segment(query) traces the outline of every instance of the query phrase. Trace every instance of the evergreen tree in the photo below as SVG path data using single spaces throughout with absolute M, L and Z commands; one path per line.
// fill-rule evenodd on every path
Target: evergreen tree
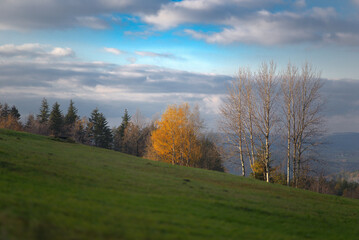
M 98 147 L 106 148 L 110 148 L 111 147 L 112 139 L 112 134 L 110 128 L 108 127 L 108 123 L 104 115 L 96 108 L 91 114 L 91 118 L 90 116 L 89 121 L 88 128 L 89 136 L 92 140 L 93 144 Z
M 18 110 L 15 105 L 13 105 L 10 111 L 10 113 L 15 119 L 20 120 L 21 115 L 20 114 Z
M 51 113 L 49 119 L 49 127 L 53 135 L 57 137 L 61 135 L 62 131 L 63 123 L 63 117 L 60 108 L 60 106 L 56 101 L 54 105 L 53 105 Z
M 78 109 L 74 106 L 74 103 L 71 99 L 70 101 L 70 105 L 69 105 L 67 113 L 65 117 L 65 123 L 66 125 L 70 125 L 71 126 L 75 124 L 76 120 L 80 119 L 79 118 L 78 114 L 77 116 Z
M 10 109 L 7 103 L 5 103 L 1 110 L 1 117 L 5 119 L 7 118 L 10 113 L 11 110 Z
M 114 143 L 115 150 L 117 150 L 123 152 L 124 152 L 124 146 L 123 146 L 125 131 L 129 124 L 131 119 L 131 117 L 128 113 L 127 109 L 125 109 L 124 114 L 122 117 L 122 121 L 120 126 L 114 131 L 114 135 L 115 145 Z
M 124 132 L 124 131 L 127 127 L 130 121 L 131 117 L 128 113 L 127 109 L 125 109 L 124 116 L 123 114 L 122 121 L 121 126 L 120 126 L 123 132 Z
M 46 123 L 48 122 L 50 114 L 49 113 L 49 106 L 47 101 L 46 98 L 43 98 L 42 103 L 40 109 L 40 113 L 37 117 L 39 121 L 41 124 Z

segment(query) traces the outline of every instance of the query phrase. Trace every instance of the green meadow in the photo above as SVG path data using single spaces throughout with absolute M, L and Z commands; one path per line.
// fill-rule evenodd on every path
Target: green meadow
M 312 239 L 359 239 L 359 200 L 320 194 L 218 172 L 170 165 L 139 158 L 113 151 L 77 144 L 62 142 L 46 137 L 0 129 L 0 239 L 173 239 Z

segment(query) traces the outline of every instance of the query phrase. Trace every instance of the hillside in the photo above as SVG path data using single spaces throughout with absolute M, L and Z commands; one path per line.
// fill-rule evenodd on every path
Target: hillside
M 116 152 L 82 145 L 59 142 L 45 137 L 0 129 L 0 239 L 241 239 L 357 239 L 359 234 L 359 200 L 324 195 L 267 183 L 223 173 L 170 165 L 138 158 Z

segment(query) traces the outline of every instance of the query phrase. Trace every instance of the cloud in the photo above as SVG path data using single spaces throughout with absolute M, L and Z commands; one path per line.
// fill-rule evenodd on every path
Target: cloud
M 306 0 L 296 0 L 294 4 L 295 4 L 296 7 L 302 8 L 306 7 Z
M 120 55 L 125 53 L 125 52 L 119 49 L 115 48 L 110 48 L 104 47 L 104 50 L 109 53 L 115 54 L 116 55 Z
M 325 43 L 345 45 L 358 45 L 359 29 L 359 23 L 358 19 L 348 19 L 340 16 L 333 7 L 318 7 L 306 8 L 306 0 L 300 0 L 293 2 L 297 9 L 278 10 L 278 6 L 285 7 L 283 2 L 279 1 L 259 1 L 232 0 L 228 1 L 208 0 L 186 0 L 178 2 L 173 2 L 162 5 L 161 9 L 154 14 L 148 14 L 141 17 L 143 21 L 154 26 L 158 30 L 167 30 L 181 25 L 190 24 L 213 25 L 221 29 L 214 32 L 203 32 L 189 28 L 184 31 L 194 38 L 204 40 L 209 43 L 220 44 L 240 43 L 266 45 L 271 45 L 292 44 L 310 42 Z
M 145 116 L 149 117 L 153 114 L 164 110 L 168 104 L 187 102 L 193 105 L 199 104 L 205 117 L 210 120 L 212 115 L 216 113 L 214 106 L 210 106 L 209 101 L 216 102 L 225 91 L 226 83 L 232 79 L 230 76 L 209 74 L 203 74 L 177 70 L 150 65 L 141 65 L 137 64 L 121 65 L 99 62 L 84 62 L 77 59 L 69 59 L 62 56 L 61 61 L 44 61 L 44 58 L 21 58 L 17 56 L 23 55 L 25 50 L 32 53 L 40 51 L 46 55 L 60 55 L 53 58 L 61 56 L 68 55 L 71 51 L 62 48 L 47 46 L 45 47 L 39 44 L 30 44 L 23 46 L 0 46 L 0 51 L 11 53 L 7 55 L 6 61 L 0 61 L 0 102 L 6 102 L 17 105 L 24 115 L 31 112 L 37 113 L 40 102 L 43 97 L 48 98 L 50 102 L 59 101 L 63 106 L 71 98 L 82 107 L 81 114 L 88 115 L 90 110 L 98 106 L 109 118 L 120 119 L 123 113 L 123 108 L 127 108 L 133 112 L 138 108 L 144 111 Z M 111 122 L 116 125 L 120 123 Z
M 355 46 L 359 46 L 359 18 L 349 18 L 343 15 L 342 10 L 338 13 L 328 2 L 326 7 L 308 7 L 305 0 L 294 0 L 289 4 L 282 0 L 185 0 L 179 1 L 157 0 L 123 0 L 119 1 L 109 0 L 88 0 L 85 5 L 82 1 L 60 0 L 32 0 L 26 1 L 20 0 L 4 1 L 0 9 L 0 30 L 59 29 L 78 27 L 85 27 L 99 30 L 108 28 L 113 24 L 118 24 L 118 15 L 132 22 L 143 22 L 148 25 L 142 25 L 143 31 L 125 31 L 124 35 L 145 38 L 154 34 L 158 31 L 163 31 L 182 26 L 187 28 L 186 33 L 195 38 L 203 40 L 209 43 L 220 44 L 240 43 L 266 45 L 296 44 L 309 42 L 329 44 L 335 44 Z M 217 30 L 213 31 L 198 31 L 202 26 L 209 26 Z M 358 0 L 352 0 L 353 4 L 359 4 Z
M 70 28 L 80 26 L 88 27 L 96 29 L 103 29 L 108 27 L 107 21 L 112 21 L 112 16 L 104 21 L 103 17 L 116 13 L 132 14 L 136 15 L 143 14 L 150 14 L 158 10 L 163 3 L 168 2 L 165 0 L 149 0 L 145 1 L 137 0 L 123 0 L 119 1 L 109 0 L 90 0 L 84 1 L 62 0 L 29 0 L 25 1 L 21 0 L 13 0 L 9 1 L 2 1 L 0 11 L 0 30 L 6 30 L 51 29 L 55 28 L 57 29 Z
M 170 58 L 174 59 L 177 58 L 179 58 L 175 56 L 175 55 L 167 53 L 157 53 L 149 51 L 135 51 L 135 54 L 140 56 L 153 57 Z
M 332 8 L 314 8 L 302 13 L 284 12 L 272 13 L 266 10 L 262 10 L 245 17 L 233 17 L 225 21 L 226 26 L 222 31 L 213 33 L 205 33 L 188 29 L 184 31 L 196 39 L 202 39 L 210 43 L 228 44 L 238 42 L 249 44 L 271 45 L 292 44 L 307 42 L 330 43 L 349 45 L 355 44 L 356 40 L 359 36 L 359 31 L 354 29 L 359 29 L 359 22 L 349 22 L 342 20 L 338 20 L 336 11 Z
M 78 25 L 85 27 L 94 29 L 101 30 L 109 28 L 109 24 L 103 20 L 99 18 L 95 17 L 87 16 L 83 17 L 77 17 L 76 20 Z
M 244 14 L 245 12 L 259 7 L 261 8 L 280 2 L 277 0 L 271 0 L 267 1 L 261 0 L 230 0 L 226 1 L 214 0 L 182 0 L 184 1 L 174 2 L 162 5 L 161 9 L 154 14 L 150 14 L 142 16 L 142 20 L 150 24 L 155 25 L 157 29 L 164 30 L 175 27 L 181 24 L 188 23 L 215 24 L 220 24 L 227 19 L 232 16 Z
M 70 48 L 52 47 L 46 45 L 42 45 L 37 43 L 27 43 L 29 44 L 17 45 L 12 44 L 0 45 L 0 56 L 8 58 L 25 58 L 29 59 L 36 58 L 47 59 L 51 58 L 53 59 L 57 58 L 70 57 L 74 57 L 75 55 L 74 51 Z
M 73 57 L 75 55 L 74 51 L 70 48 L 65 48 L 55 47 L 50 53 L 51 55 L 59 57 Z

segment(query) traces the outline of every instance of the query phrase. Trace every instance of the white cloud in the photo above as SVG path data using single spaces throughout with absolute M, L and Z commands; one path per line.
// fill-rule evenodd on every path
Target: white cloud
M 140 56 L 155 57 L 171 58 L 175 58 L 177 57 L 172 54 L 166 53 L 159 53 L 147 51 L 135 51 L 135 54 Z
M 220 24 L 231 16 L 240 15 L 249 9 L 254 9 L 260 7 L 262 8 L 269 5 L 280 2 L 277 0 L 229 0 L 225 1 L 217 0 L 185 0 L 178 2 L 172 2 L 162 5 L 161 9 L 155 13 L 142 16 L 142 20 L 155 26 L 160 30 L 164 30 L 175 27 L 181 24 L 189 23 Z
M 28 59 L 30 60 L 34 58 L 41 59 L 58 58 L 69 57 L 73 57 L 76 55 L 71 48 L 51 47 L 47 45 L 44 45 L 36 43 L 26 43 L 28 44 L 16 45 L 12 44 L 0 45 L 0 56 L 4 56 L 8 58 L 17 58 Z
M 75 55 L 74 51 L 70 48 L 64 48 L 56 47 L 49 53 L 51 54 L 58 57 L 64 57 L 73 56 Z
M 104 47 L 104 50 L 109 53 L 115 54 L 116 55 L 120 55 L 125 53 L 125 52 L 119 49 L 115 48 L 110 48 Z
M 235 42 L 240 42 L 249 44 L 272 45 L 289 44 L 307 42 L 328 42 L 347 45 L 348 41 L 354 43 L 359 33 L 351 33 L 352 29 L 349 29 L 345 22 L 341 21 L 337 21 L 337 12 L 332 8 L 313 8 L 302 13 L 286 12 L 271 13 L 265 10 L 257 11 L 256 13 L 246 17 L 233 17 L 225 21 L 226 26 L 221 31 L 212 33 L 200 32 L 189 29 L 185 30 L 186 33 L 197 39 L 202 39 L 210 43 L 228 44 Z M 359 27 L 358 23 L 354 25 Z
M 302 8 L 306 7 L 306 0 L 296 0 L 294 4 L 295 4 L 296 7 Z
M 307 42 L 317 42 L 326 43 L 330 42 L 338 44 L 346 44 L 346 41 L 341 41 L 339 35 L 354 35 L 359 34 L 359 21 L 354 19 L 350 20 L 340 17 L 333 7 L 319 7 L 307 8 L 305 0 L 300 0 L 293 2 L 297 9 L 292 11 L 286 10 L 271 10 L 271 6 L 281 5 L 284 2 L 276 1 L 251 1 L 231 0 L 227 1 L 211 0 L 206 1 L 202 0 L 186 0 L 178 2 L 173 2 L 163 5 L 160 10 L 153 14 L 149 14 L 142 16 L 142 20 L 160 30 L 165 30 L 176 27 L 182 24 L 206 24 L 219 26 L 220 30 L 213 32 L 202 32 L 188 28 L 185 32 L 197 39 L 203 39 L 209 43 L 226 44 L 237 42 L 252 44 L 269 45 L 291 44 Z M 329 35 L 330 41 L 327 40 Z

